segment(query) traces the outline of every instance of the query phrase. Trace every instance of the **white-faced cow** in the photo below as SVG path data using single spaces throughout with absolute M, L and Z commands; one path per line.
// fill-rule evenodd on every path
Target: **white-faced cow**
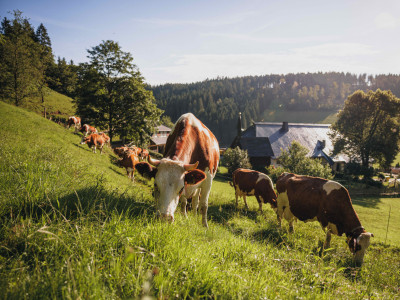
M 93 152 L 96 153 L 96 148 L 98 147 L 100 151 L 100 154 L 102 154 L 102 150 L 105 143 L 106 142 L 103 136 L 95 133 L 87 137 L 83 137 L 81 144 L 87 144 L 89 148 L 92 148 Z
M 96 128 L 87 124 L 85 124 L 78 130 L 85 135 L 83 136 L 85 137 L 89 134 L 97 133 L 98 132 Z
M 289 229 L 293 232 L 293 221 L 296 219 L 306 222 L 315 220 L 319 222 L 323 229 L 327 228 L 326 239 L 324 245 L 325 249 L 330 247 L 331 233 L 341 236 L 344 233 L 347 237 L 347 242 L 351 252 L 354 254 L 355 263 L 358 265 L 362 264 L 365 252 L 370 243 L 370 238 L 373 234 L 365 231 L 354 209 L 347 189 L 337 182 L 320 178 L 300 175 L 296 175 L 291 173 L 282 173 L 278 179 L 276 185 L 278 194 L 277 203 L 278 208 L 277 213 L 279 223 L 283 216 L 289 223 Z
M 246 209 L 248 209 L 248 205 L 246 200 L 246 196 L 255 196 L 259 204 L 259 210 L 262 211 L 262 203 L 270 203 L 271 207 L 276 211 L 277 206 L 276 201 L 277 196 L 274 190 L 272 181 L 268 176 L 260 172 L 252 170 L 239 168 L 235 170 L 232 174 L 232 180 L 234 181 L 229 183 L 233 186 L 235 190 L 236 204 L 236 208 L 238 205 L 238 198 L 243 197 Z
M 186 210 L 187 198 L 193 197 L 193 211 L 196 212 L 199 204 L 202 215 L 202 224 L 208 228 L 207 219 L 208 201 L 213 179 L 217 171 L 219 159 L 219 147 L 217 139 L 209 129 L 190 112 L 181 116 L 176 123 L 172 132 L 168 137 L 166 144 L 163 160 L 154 160 L 149 156 L 149 164 L 146 162 L 142 162 L 136 165 L 136 169 L 144 176 L 148 178 L 154 177 L 155 196 L 157 205 L 157 212 L 161 217 L 170 221 L 174 221 L 174 214 L 180 198 L 182 202 L 182 213 L 186 215 Z
M 75 130 L 76 133 L 78 129 L 81 125 L 81 119 L 79 117 L 71 116 L 68 119 L 67 126 L 68 130 L 71 126 L 74 126 Z

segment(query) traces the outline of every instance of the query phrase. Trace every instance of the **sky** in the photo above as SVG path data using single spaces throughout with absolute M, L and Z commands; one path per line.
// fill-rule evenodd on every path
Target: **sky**
M 400 74 L 400 0 L 351 0 L 319 1 L 279 0 L 248 0 L 244 1 L 228 0 L 180 1 L 124 0 L 79 0 L 0 0 L 0 17 L 14 18 L 8 12 L 19 9 L 36 29 L 42 22 L 47 29 L 52 43 L 54 55 L 73 60 L 75 64 L 87 62 L 87 50 L 98 45 L 104 40 L 112 40 L 119 43 L 123 51 L 131 53 L 137 66 L 147 82 L 152 85 L 168 83 L 188 83 L 221 77 L 234 77 L 252 75 L 281 74 L 305 72 L 328 72 L 332 71 L 373 74 Z

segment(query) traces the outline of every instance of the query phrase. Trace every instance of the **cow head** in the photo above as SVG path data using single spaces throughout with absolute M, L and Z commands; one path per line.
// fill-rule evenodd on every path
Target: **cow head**
M 355 262 L 357 266 L 361 266 L 362 265 L 366 249 L 367 249 L 370 244 L 370 238 L 375 236 L 371 233 L 367 232 L 363 232 L 359 236 L 355 237 L 352 237 L 348 238 L 348 243 L 350 250 L 353 254 L 353 257 Z
M 88 137 L 82 136 L 81 143 L 79 144 L 85 144 L 89 142 L 90 138 L 91 137 Z
M 168 159 L 156 160 L 151 159 L 149 155 L 149 161 L 153 166 L 146 162 L 143 162 L 136 164 L 136 168 L 141 175 L 149 179 L 153 177 L 154 179 L 154 194 L 156 202 L 157 214 L 163 218 L 173 222 L 174 218 L 174 214 L 178 204 L 180 196 L 184 193 L 186 189 L 195 188 L 207 177 L 203 171 L 196 169 L 198 165 L 198 162 L 194 164 L 185 164 L 181 162 Z

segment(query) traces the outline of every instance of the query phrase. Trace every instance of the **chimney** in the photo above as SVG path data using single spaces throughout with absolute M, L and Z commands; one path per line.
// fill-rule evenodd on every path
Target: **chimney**
M 289 131 L 289 127 L 288 122 L 283 122 L 282 126 L 281 131 L 288 132 Z

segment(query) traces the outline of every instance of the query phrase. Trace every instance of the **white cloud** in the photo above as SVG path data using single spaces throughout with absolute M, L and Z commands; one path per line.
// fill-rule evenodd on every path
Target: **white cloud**
M 380 29 L 391 29 L 396 28 L 399 24 L 400 23 L 398 18 L 395 18 L 392 14 L 386 13 L 381 13 L 377 15 L 374 20 L 376 26 Z

